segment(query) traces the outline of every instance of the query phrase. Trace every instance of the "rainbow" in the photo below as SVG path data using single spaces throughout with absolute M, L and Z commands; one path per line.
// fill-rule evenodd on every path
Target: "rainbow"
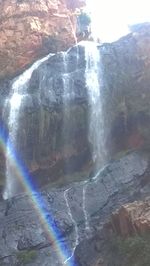
M 74 255 L 65 244 L 60 241 L 61 236 L 61 232 L 60 231 L 54 223 L 51 214 L 46 211 L 46 205 L 44 201 L 36 189 L 34 184 L 31 181 L 31 177 L 27 168 L 23 163 L 17 154 L 10 140 L 9 141 L 9 136 L 6 129 L 5 128 L 5 127 L 2 122 L 0 125 L 0 145 L 2 148 L 4 152 L 5 155 L 6 153 L 6 149 L 8 150 L 9 148 L 10 159 L 13 166 L 17 175 L 17 176 L 21 182 L 25 191 L 29 196 L 31 200 L 31 202 L 38 215 L 40 221 L 46 234 L 47 234 L 50 244 L 52 244 L 56 251 L 58 255 L 58 257 L 61 263 L 68 266 L 77 266 L 76 261 L 75 263 Z

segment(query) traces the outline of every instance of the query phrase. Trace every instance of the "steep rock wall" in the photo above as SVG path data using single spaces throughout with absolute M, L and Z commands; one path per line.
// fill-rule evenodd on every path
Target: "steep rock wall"
M 90 106 L 87 93 L 87 86 L 85 78 L 86 66 L 84 45 L 80 44 L 68 50 L 66 54 L 60 53 L 52 56 L 34 71 L 29 82 L 27 90 L 27 99 L 20 111 L 20 129 L 18 132 L 18 150 L 20 155 L 27 164 L 34 177 L 38 176 L 40 180 L 54 180 L 58 173 L 62 174 L 81 170 L 91 160 L 90 143 L 88 137 Z M 149 88 L 150 84 L 150 58 L 149 54 L 150 42 L 150 24 L 145 24 L 140 26 L 132 33 L 111 44 L 97 45 L 101 56 L 101 77 L 99 77 L 101 94 L 103 101 L 103 108 L 105 135 L 105 144 L 109 155 L 108 159 L 132 149 L 144 148 L 149 149 L 150 145 L 150 112 L 150 92 Z M 5 118 L 3 115 L 5 100 L 11 95 L 11 82 L 1 83 L 0 96 L 0 111 L 1 117 L 7 128 L 7 123 L 9 111 L 5 112 Z M 3 164 L 1 176 L 4 176 L 4 164 Z M 66 105 L 65 100 L 69 96 L 69 100 Z
M 133 27 L 133 32 L 113 43 L 101 45 L 101 51 L 103 74 L 103 88 L 104 110 L 106 126 L 108 130 L 107 141 L 108 148 L 111 154 L 117 151 L 140 148 L 141 147 L 149 148 L 150 140 L 149 135 L 150 129 L 149 124 L 150 126 L 150 89 L 149 91 L 150 83 L 150 23 L 144 23 Z

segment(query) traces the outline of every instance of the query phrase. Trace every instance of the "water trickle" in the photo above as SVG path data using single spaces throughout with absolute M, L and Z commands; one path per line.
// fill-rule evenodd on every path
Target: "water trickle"
M 88 184 L 88 181 L 85 181 L 83 185 L 83 210 L 85 222 L 85 229 L 86 231 L 90 231 L 89 218 L 88 213 L 86 209 L 86 192 Z
M 105 142 L 105 133 L 103 107 L 103 101 L 101 92 L 102 84 L 102 77 L 100 52 L 98 48 L 96 43 L 92 42 L 87 42 L 84 44 L 85 46 L 86 72 L 85 75 L 88 93 L 89 109 L 90 107 L 89 116 L 89 140 L 91 144 L 92 147 L 93 161 L 95 164 L 96 169 L 100 168 L 105 162 L 106 155 Z
M 73 258 L 75 250 L 79 243 L 79 239 L 78 226 L 72 215 L 72 214 L 68 200 L 68 193 L 71 188 L 68 188 L 68 189 L 64 191 L 64 197 L 66 204 L 68 212 L 68 216 L 69 214 L 70 219 L 74 226 L 75 236 L 75 245 L 74 245 L 72 253 L 68 259 L 64 262 L 65 264 L 70 260 L 72 259 L 70 258 Z
M 64 119 L 66 114 L 67 116 L 67 112 L 69 115 L 69 109 L 68 107 L 71 95 L 70 90 L 70 81 L 68 71 L 68 64 L 67 53 L 64 52 L 63 55 L 63 64 L 64 72 L 62 76 L 63 82 L 63 103 Z
M 19 123 L 20 109 L 24 102 L 28 97 L 27 89 L 29 81 L 33 72 L 40 64 L 48 59 L 51 55 L 52 54 L 49 55 L 34 63 L 33 65 L 17 78 L 14 81 L 11 88 L 12 94 L 10 98 L 6 100 L 5 107 L 3 114 L 4 118 L 5 116 L 5 112 L 6 114 L 8 109 L 9 110 L 9 114 L 7 120 L 9 134 L 6 147 L 6 182 L 3 194 L 3 198 L 6 199 L 13 197 L 18 191 L 19 181 L 13 165 L 13 159 L 12 161 L 13 156 L 12 151 L 9 146 L 10 142 L 15 150 L 17 149 L 17 135 L 19 127 Z
M 62 98 L 63 105 L 63 109 L 62 111 L 63 115 L 63 119 L 62 138 L 62 144 L 68 148 L 64 150 L 64 153 L 65 163 L 64 168 L 66 173 L 68 173 L 71 171 L 71 167 L 67 160 L 69 156 L 69 152 L 72 147 L 71 141 L 72 135 L 72 130 L 73 130 L 72 126 L 72 122 L 71 118 L 72 110 L 71 102 L 74 97 L 74 92 L 72 91 L 71 84 L 72 86 L 71 82 L 69 70 L 69 60 L 67 52 L 64 52 L 63 55 L 63 68 L 64 70 L 62 74 L 63 86 L 63 96 L 62 94 L 63 100 Z
M 62 100 L 63 106 L 62 110 L 63 116 L 63 120 L 62 137 L 62 142 L 64 145 L 64 146 L 68 144 L 69 140 L 70 132 L 70 125 L 68 121 L 70 120 L 70 110 L 69 106 L 70 96 L 69 76 L 67 72 L 68 70 L 67 53 L 64 52 L 63 55 L 63 66 L 64 72 L 62 73 L 63 87 L 63 91 Z M 67 173 L 68 171 L 69 165 L 67 164 L 65 164 L 64 168 Z M 64 157 L 66 160 L 67 156 L 67 155 L 64 151 Z

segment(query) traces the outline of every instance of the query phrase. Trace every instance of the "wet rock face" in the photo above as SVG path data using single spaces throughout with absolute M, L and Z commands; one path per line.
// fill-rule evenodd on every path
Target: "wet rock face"
M 81 46 L 80 58 L 77 63 L 77 47 L 75 47 L 66 54 L 66 60 L 64 63 L 64 54 L 61 53 L 52 57 L 44 64 L 36 70 L 34 71 L 27 90 L 29 99 L 29 101 L 25 101 L 19 120 L 21 130 L 18 133 L 18 138 L 20 145 L 19 150 L 23 155 L 32 172 L 36 175 L 45 177 L 45 179 L 49 178 L 55 179 L 55 175 L 70 173 L 81 170 L 84 165 L 89 161 L 91 157 L 88 139 L 88 113 L 87 100 L 86 83 L 84 77 L 84 52 Z M 25 134 L 24 143 L 21 141 L 23 133 Z M 28 128 L 28 133 L 24 133 L 26 128 Z
M 147 154 L 131 153 L 118 160 L 108 165 L 95 176 L 85 182 L 79 182 L 60 189 L 50 189 L 46 188 L 42 191 L 33 195 L 34 199 L 26 195 L 19 196 L 9 201 L 0 201 L 0 217 L 1 221 L 0 226 L 0 260 L 3 265 L 22 265 L 21 262 L 24 257 L 30 257 L 30 251 L 34 251 L 36 256 L 31 256 L 32 260 L 30 262 L 32 266 L 45 265 L 64 265 L 60 259 L 53 244 L 52 231 L 51 226 L 59 228 L 59 239 L 62 243 L 66 244 L 71 251 L 75 250 L 76 265 L 95 265 L 99 255 L 101 247 L 98 243 L 100 238 L 99 231 L 108 218 L 111 212 L 123 204 L 132 201 L 149 194 L 149 157 Z M 142 181 L 145 177 L 145 173 L 147 173 L 148 180 L 147 184 L 142 186 Z M 42 217 L 42 212 L 49 225 L 48 229 L 44 225 Z M 37 208 L 34 208 L 36 201 L 36 206 L 40 204 L 40 212 L 37 212 Z M 87 239 L 90 237 L 96 237 L 96 242 Z
M 27 86 L 20 91 L 24 95 L 19 113 L 19 118 L 17 122 L 19 126 L 17 133 L 17 143 L 16 148 L 20 157 L 29 168 L 33 178 L 37 180 L 38 187 L 48 182 L 55 182 L 60 176 L 73 173 L 79 171 L 83 171 L 90 161 L 91 157 L 90 145 L 88 139 L 88 101 L 85 77 L 85 59 L 83 46 L 75 46 L 66 53 L 59 53 L 55 55 L 51 55 L 47 60 L 34 70 Z M 12 93 L 11 88 L 11 84 L 2 83 L 1 90 L 1 118 L 6 127 L 9 119 L 10 108 L 9 104 L 5 109 L 5 103 Z M 5 96 L 6 86 L 8 95 Z M 86 168 L 87 174 L 89 170 Z
M 40 0 L 36 1 L 20 0 L 8 0 L 4 1 L 0 1 L 0 8 L 1 12 L 0 17 L 0 37 L 1 41 L 0 46 L 0 78 L 13 76 L 22 71 L 29 65 L 41 57 L 51 52 L 55 52 L 65 50 L 77 42 L 75 36 L 76 28 L 76 18 L 74 14 L 74 10 L 84 5 L 84 1 L 76 0 L 72 2 L 67 0 L 61 0 L 57 1 L 53 0 Z

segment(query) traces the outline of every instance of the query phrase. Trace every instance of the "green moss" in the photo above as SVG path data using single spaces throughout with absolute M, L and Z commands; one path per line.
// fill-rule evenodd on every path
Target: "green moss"
M 3 190 L 3 188 L 5 184 L 5 175 L 2 170 L 1 172 L 0 170 L 0 190 Z
M 120 237 L 116 237 L 111 240 L 109 244 L 110 246 L 110 254 L 114 257 L 119 261 L 119 263 L 117 262 L 114 264 L 117 266 L 118 264 L 119 266 L 120 261 L 122 262 L 121 266 L 127 266 L 125 265 L 132 266 L 149 266 L 150 264 L 150 233 L 146 234 L 133 236 L 126 239 L 124 239 Z
M 49 183 L 51 184 L 47 185 L 45 185 L 51 189 L 52 187 L 59 188 L 63 187 L 65 185 L 69 184 L 73 182 L 77 182 L 85 180 L 89 175 L 89 174 L 91 171 L 90 165 L 89 167 L 86 167 L 88 168 L 79 172 L 75 172 L 71 174 L 69 174 L 63 175 L 65 174 L 60 175 L 60 178 L 55 181 Z
M 35 250 L 29 250 L 31 251 L 25 250 L 27 251 L 21 251 L 18 253 L 17 254 L 17 258 L 20 264 L 21 265 L 25 265 L 34 261 L 37 257 L 37 251 Z
M 112 160 L 118 160 L 130 153 L 130 152 L 134 150 L 132 149 L 125 149 L 127 150 L 123 150 L 118 152 L 113 156 L 115 157 L 112 157 Z

